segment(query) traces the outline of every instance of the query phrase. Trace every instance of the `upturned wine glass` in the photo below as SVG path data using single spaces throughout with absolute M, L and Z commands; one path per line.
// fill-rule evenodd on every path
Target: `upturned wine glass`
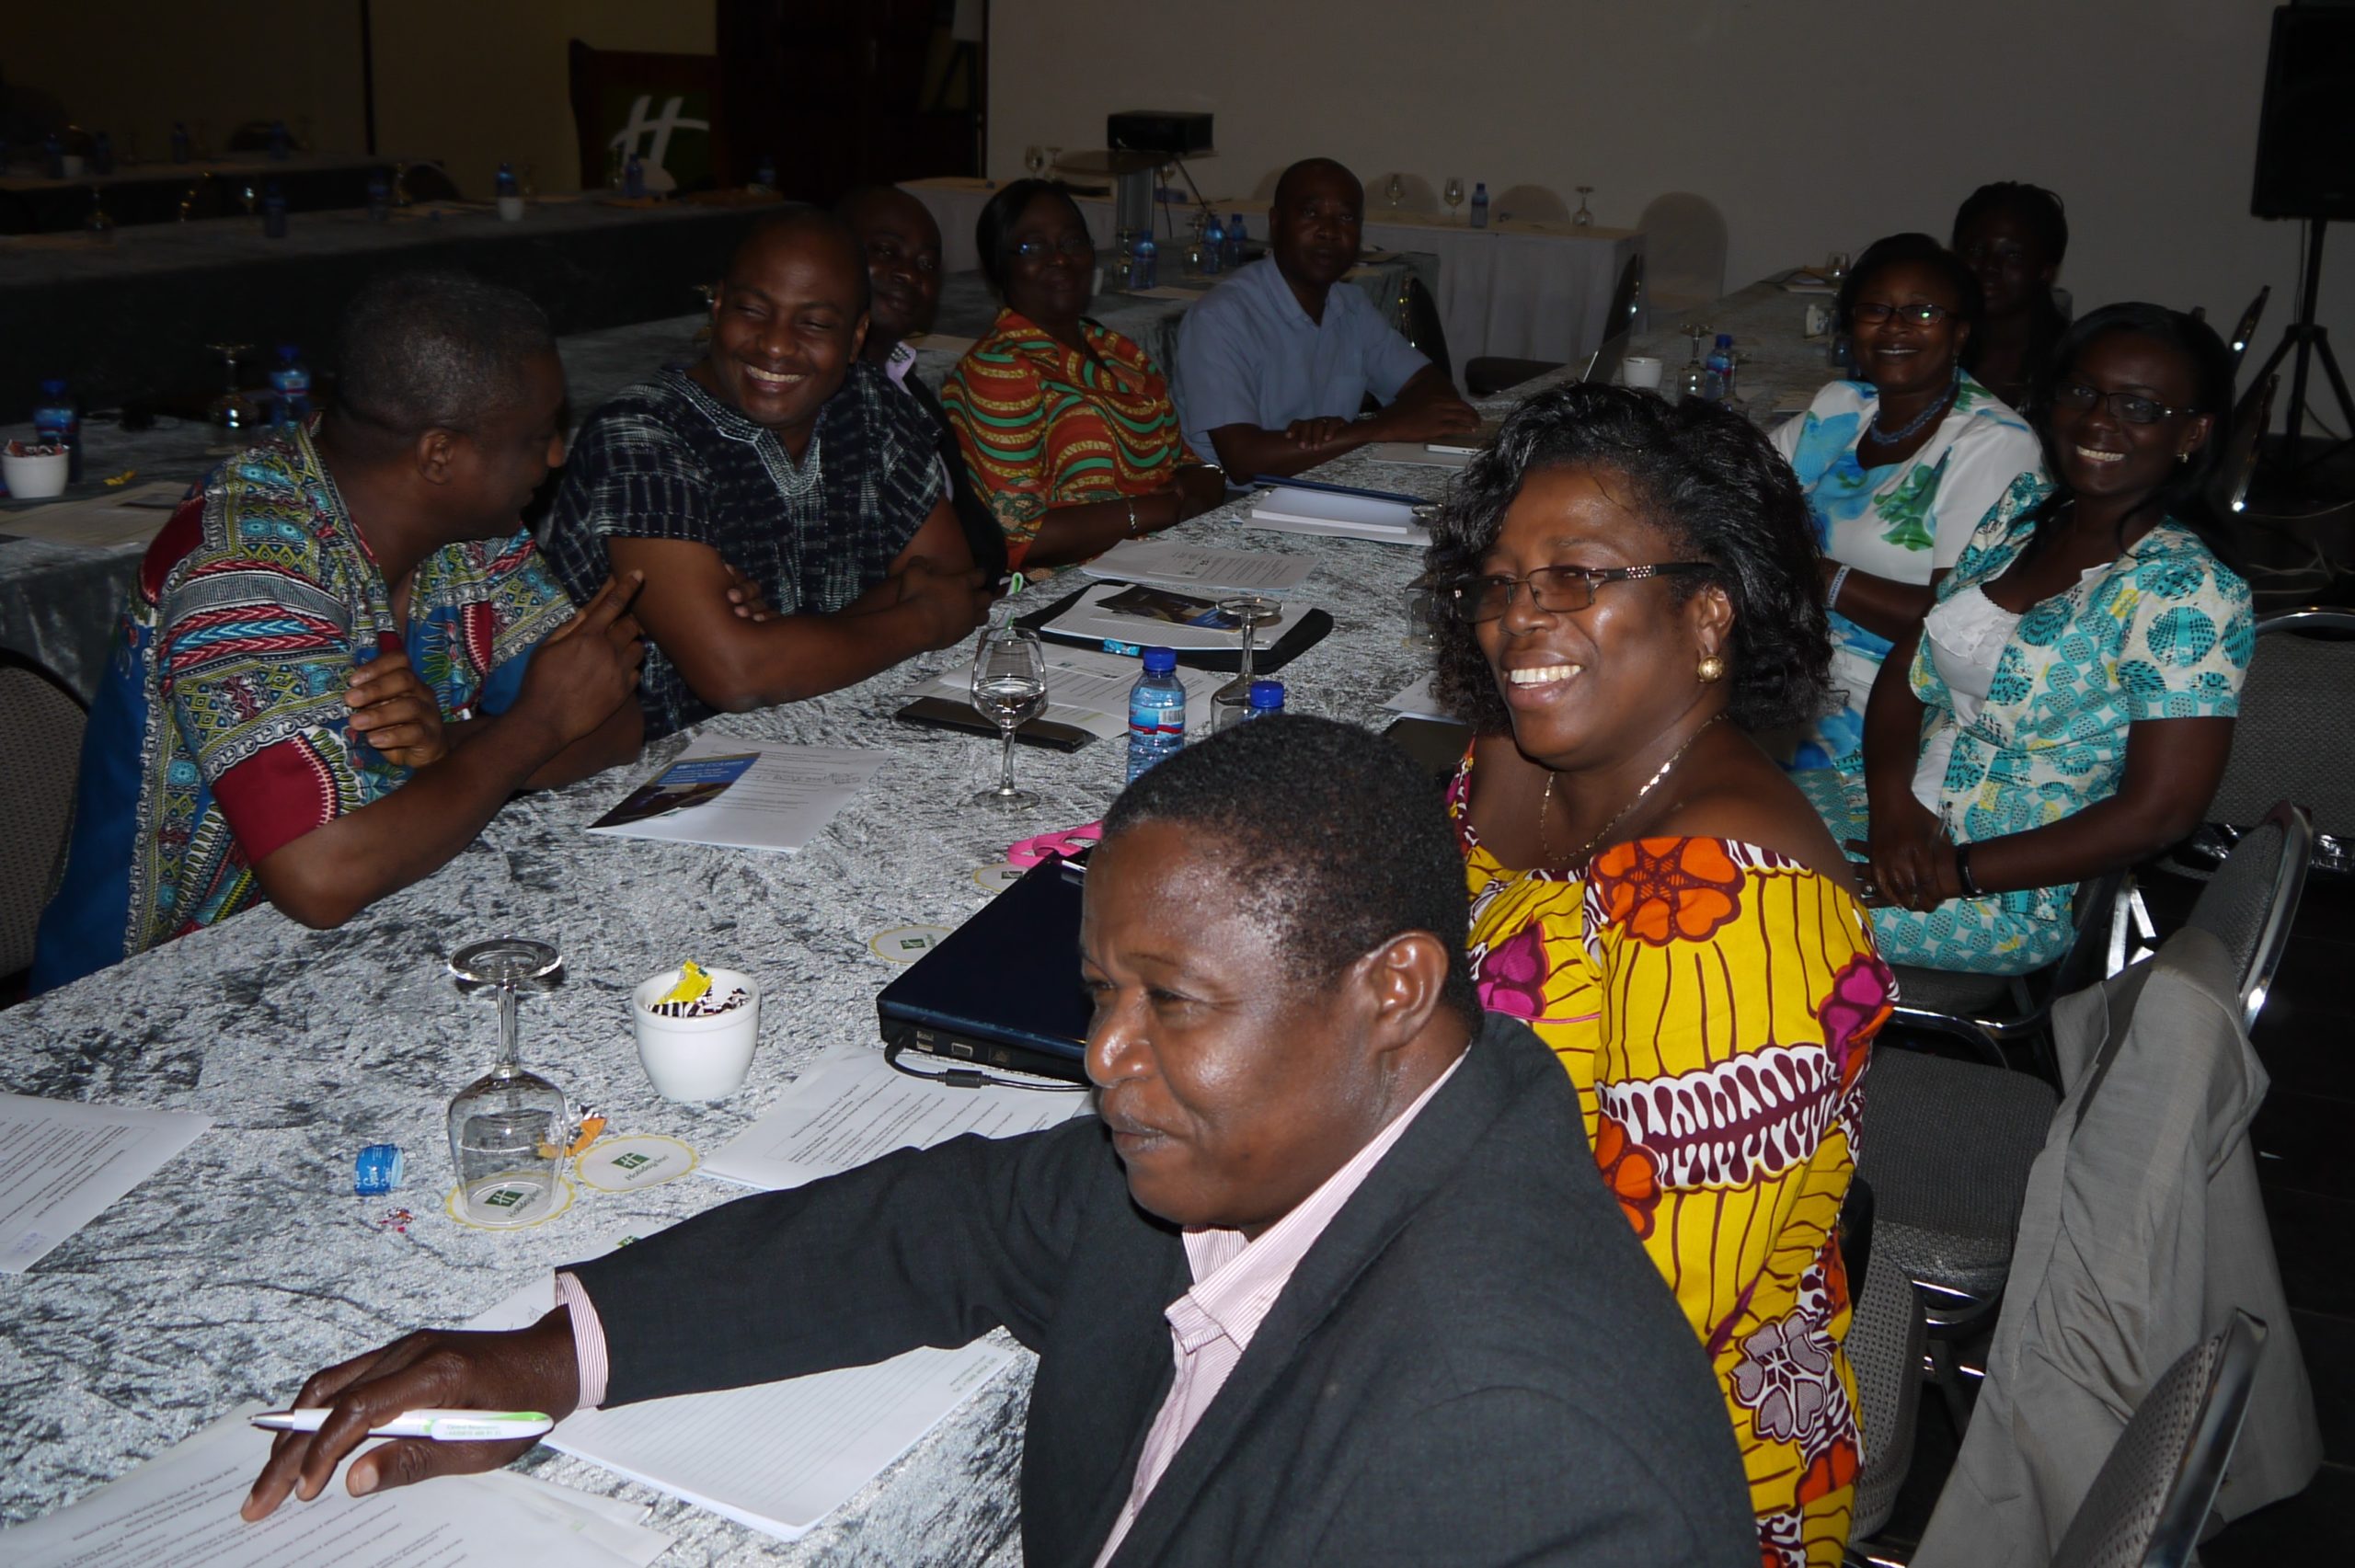
M 1243 594 L 1220 601 L 1217 606 L 1219 625 L 1241 630 L 1237 678 L 1218 689 L 1212 696 L 1211 730 L 1214 733 L 1247 717 L 1249 692 L 1255 671 L 1256 634 L 1259 627 L 1275 624 L 1281 616 L 1281 604 L 1270 597 Z
M 1040 145 L 1033 144 L 1026 147 L 1024 157 L 1024 166 L 1028 175 L 1033 177 L 1040 177 L 1047 166 L 1045 150 Z
M 1586 185 L 1580 185 L 1574 188 L 1581 199 L 1578 208 L 1571 216 L 1570 222 L 1577 226 L 1591 226 L 1594 220 L 1587 200 L 1595 188 Z
M 490 1071 L 454 1095 L 448 1107 L 447 1126 L 460 1205 L 468 1219 L 491 1228 L 517 1228 L 547 1216 L 556 1195 L 558 1167 L 572 1137 L 565 1095 L 553 1083 L 522 1067 L 519 1057 L 517 991 L 522 986 L 544 981 L 562 967 L 560 953 L 546 944 L 513 936 L 470 944 L 449 959 L 450 972 L 466 988 L 494 987 L 498 1004 L 499 1056 Z
M 1442 189 L 1442 200 L 1449 209 L 1451 219 L 1454 216 L 1455 211 L 1465 200 L 1465 187 L 1459 177 L 1447 177 Z
M 1046 708 L 1046 663 L 1042 645 L 1036 632 L 1008 624 L 992 626 L 984 635 L 974 660 L 971 680 L 971 701 L 977 711 L 1000 727 L 1002 742 L 1001 776 L 998 784 L 975 795 L 976 802 L 1008 808 L 1026 808 L 1039 804 L 1037 794 L 1018 788 L 1014 782 L 1013 762 L 1017 728 Z

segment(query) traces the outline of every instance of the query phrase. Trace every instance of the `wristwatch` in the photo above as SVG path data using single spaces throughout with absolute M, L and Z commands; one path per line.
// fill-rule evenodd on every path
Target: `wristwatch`
M 1133 497 L 1125 498 L 1127 513 L 1127 529 L 1129 537 L 1132 539 L 1141 539 L 1145 536 L 1142 528 L 1136 501 Z
M 1975 898 L 1983 896 L 1970 871 L 1970 844 L 1956 844 L 1954 852 L 1954 862 L 1958 884 L 1962 897 Z

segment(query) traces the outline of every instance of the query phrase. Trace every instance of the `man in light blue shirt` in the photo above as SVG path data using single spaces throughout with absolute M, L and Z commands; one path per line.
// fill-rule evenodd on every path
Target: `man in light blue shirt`
M 1443 373 L 1387 324 L 1358 288 L 1335 287 L 1358 262 L 1363 211 L 1362 186 L 1348 169 L 1329 159 L 1313 158 L 1292 165 L 1281 177 L 1269 212 L 1271 258 L 1246 266 L 1209 292 L 1187 315 L 1178 347 L 1177 391 L 1187 439 L 1196 453 L 1210 456 L 1238 480 L 1258 474 L 1292 475 L 1375 441 L 1425 441 L 1469 433 L 1481 422 Z M 1378 414 L 1358 417 L 1367 393 L 1384 406 Z

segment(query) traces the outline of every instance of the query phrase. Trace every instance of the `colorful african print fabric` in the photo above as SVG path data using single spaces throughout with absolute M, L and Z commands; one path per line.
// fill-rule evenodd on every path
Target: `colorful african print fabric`
M 1167 379 L 1142 348 L 1129 338 L 1090 321 L 1082 323 L 1090 353 L 1067 349 L 1025 317 L 1002 309 L 991 330 L 944 379 L 940 394 L 974 484 L 1005 533 L 1010 561 L 1019 567 L 1050 507 L 1147 494 L 1166 486 L 1177 468 L 1196 459 L 1182 437 Z
M 175 512 L 146 555 L 86 732 L 67 875 L 40 925 L 33 986 L 47 990 L 242 910 L 261 896 L 251 866 L 284 844 L 391 793 L 411 773 L 347 736 L 346 675 L 381 652 L 401 648 L 449 721 L 503 711 L 517 696 L 532 648 L 572 615 L 569 601 L 541 565 L 529 534 L 449 545 L 420 561 L 412 582 L 407 633 L 392 613 L 388 589 L 304 429 L 233 457 Z
M 2131 725 L 2149 720 L 2234 715 L 2255 638 L 2250 589 L 2188 530 L 2171 521 L 2157 525 L 2109 566 L 2024 612 L 1996 663 L 1987 702 L 1970 723 L 1958 724 L 1953 700 L 1924 639 L 1910 670 L 1913 688 L 1926 706 L 1923 745 L 1951 730 L 1954 744 L 1939 795 L 1938 816 L 1954 842 L 1968 843 L 2049 826 L 2114 795 L 2123 776 Z M 1882 954 L 1892 962 L 1972 972 L 2025 973 L 2058 959 L 2071 940 L 2074 883 L 1947 902 L 1928 912 L 1878 909 L 1873 921 Z M 2051 488 L 2040 475 L 2022 475 L 1981 525 L 1937 593 L 1941 601 L 1999 578 L 2014 563 L 2034 532 L 2020 521 Z M 1797 777 L 1837 837 L 1862 838 L 1867 814 L 1861 756 L 1837 769 Z
M 2043 473 L 2039 443 L 2023 418 L 1965 374 L 1951 405 L 1925 444 L 1907 462 L 1866 468 L 1858 451 L 1878 413 L 1878 393 L 1865 382 L 1836 381 L 1822 388 L 1807 412 L 1779 428 L 1772 438 L 1801 481 L 1824 555 L 1856 570 L 1901 583 L 1928 584 L 1935 571 L 1953 567 L 1978 524 L 2020 475 Z M 1814 725 L 1787 765 L 1801 769 L 1834 765 L 1860 749 L 1865 703 L 1891 642 L 1834 612 L 1832 675 L 1844 705 Z
M 1853 1310 L 1835 1228 L 1856 1160 L 1864 1070 L 1895 992 L 1862 907 L 1843 888 L 1797 862 L 1755 846 L 1708 838 L 1651 838 L 1606 848 L 1582 876 L 1506 869 L 1480 845 L 1465 812 L 1473 761 L 1468 753 L 1448 799 L 1465 847 L 1473 901 L 1470 958 L 1484 1007 L 1525 1020 L 1554 1050 L 1576 1084 L 1598 1168 L 1704 1344 L 1743 1455 L 1767 1568 L 1839 1564 L 1849 1530 L 1862 1447 L 1855 1386 L 1842 1345 Z

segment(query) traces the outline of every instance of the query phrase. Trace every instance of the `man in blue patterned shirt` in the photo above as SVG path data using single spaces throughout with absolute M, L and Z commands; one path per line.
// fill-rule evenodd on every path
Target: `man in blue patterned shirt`
M 736 250 L 713 308 L 713 334 L 704 360 L 627 389 L 593 414 L 579 435 L 546 531 L 546 555 L 569 593 L 584 601 L 609 574 L 642 572 L 646 587 L 633 608 L 651 643 L 639 694 L 649 739 L 714 715 L 801 699 L 856 682 L 920 652 L 953 645 L 981 622 L 988 599 L 954 511 L 934 429 L 921 407 L 859 356 L 868 324 L 865 253 L 841 221 L 810 208 L 764 222 Z M 749 587 L 767 612 L 740 615 L 732 600 Z

